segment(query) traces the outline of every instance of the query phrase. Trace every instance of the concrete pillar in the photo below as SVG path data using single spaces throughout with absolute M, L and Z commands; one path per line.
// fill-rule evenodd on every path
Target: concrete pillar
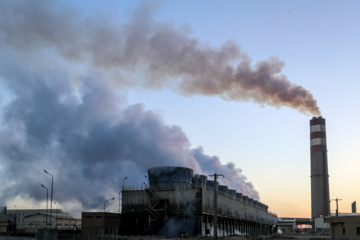
M 236 222 L 234 219 L 232 222 L 232 230 L 231 235 L 234 235 L 235 234 L 235 230 Z

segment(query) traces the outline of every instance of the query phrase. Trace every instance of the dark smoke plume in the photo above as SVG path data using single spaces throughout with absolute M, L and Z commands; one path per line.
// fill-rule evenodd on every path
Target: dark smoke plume
M 249 58 L 237 45 L 230 41 L 217 48 L 210 47 L 191 37 L 187 28 L 177 28 L 170 23 L 155 22 L 151 16 L 157 11 L 157 5 L 150 2 L 145 2 L 137 9 L 133 13 L 128 22 L 122 24 L 112 20 L 100 13 L 94 13 L 90 16 L 80 9 L 75 9 L 63 6 L 58 6 L 52 1 L 16 1 L 1 2 L 0 15 L 0 30 L 5 43 L 21 52 L 29 52 L 44 49 L 56 50 L 66 60 L 87 62 L 97 69 L 103 69 L 114 74 L 121 86 L 137 86 L 149 88 L 161 88 L 167 86 L 184 95 L 193 95 L 220 96 L 224 99 L 235 101 L 253 101 L 262 105 L 268 105 L 278 107 L 285 106 L 296 109 L 305 114 L 319 115 L 320 111 L 311 93 L 302 87 L 290 82 L 285 75 L 279 75 L 284 63 L 275 58 L 260 62 L 253 67 Z M 136 79 L 131 78 L 134 72 L 138 73 Z M 139 78 L 140 72 L 145 77 Z

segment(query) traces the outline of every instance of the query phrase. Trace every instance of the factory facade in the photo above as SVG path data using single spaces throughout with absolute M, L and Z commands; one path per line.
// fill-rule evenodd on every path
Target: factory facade
M 148 173 L 149 179 L 149 184 L 145 187 L 140 187 L 128 186 L 123 188 L 122 195 L 122 223 L 121 230 L 123 234 L 151 234 L 169 237 L 190 236 L 188 237 L 211 236 L 214 234 L 214 195 L 215 191 L 214 186 L 214 181 L 207 180 L 207 176 L 203 175 L 193 175 L 193 170 L 189 168 L 179 167 L 158 167 L 149 169 Z M 260 202 L 254 200 L 231 189 L 229 190 L 227 186 L 219 185 L 217 193 L 217 230 L 218 236 L 227 236 L 237 234 L 250 235 L 271 234 L 276 223 L 277 219 L 276 215 L 268 211 L 268 206 Z
M 60 230 L 68 230 L 76 228 L 81 228 L 81 220 L 73 217 L 69 214 L 64 212 L 60 209 L 53 209 L 51 215 L 49 214 L 49 210 L 43 209 L 5 209 L 4 213 L 8 216 L 13 216 L 15 221 L 16 232 L 31 233 L 36 233 L 38 229 L 49 228 Z
M 352 213 L 348 214 L 339 214 L 336 216 L 331 216 L 325 217 L 325 222 L 329 224 L 330 224 L 330 230 L 331 238 L 334 239 L 360 239 L 360 214 L 355 213 Z
M 113 237 L 119 235 L 121 227 L 121 214 L 116 213 L 104 212 L 82 212 L 82 219 L 81 226 L 82 224 L 81 234 L 83 239 L 88 239 L 91 237 L 101 238 L 105 236 L 109 236 Z

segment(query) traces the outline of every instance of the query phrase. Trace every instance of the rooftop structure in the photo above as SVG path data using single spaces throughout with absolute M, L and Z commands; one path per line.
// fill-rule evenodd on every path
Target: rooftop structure
M 207 179 L 205 175 L 193 175 L 193 170 L 189 168 L 179 167 L 160 167 L 149 169 L 148 173 L 150 185 L 143 188 L 136 186 L 127 186 L 123 187 L 122 196 L 122 217 L 127 220 L 122 222 L 122 234 L 152 234 L 170 237 L 188 236 L 191 237 L 213 235 L 214 229 L 213 223 L 214 205 L 214 194 L 213 181 Z M 272 226 L 276 224 L 277 218 L 275 214 L 268 212 L 268 206 L 258 201 L 245 201 L 243 197 L 248 197 L 237 193 L 235 189 L 228 190 L 228 186 L 223 185 L 219 187 L 217 202 L 217 217 L 218 221 L 217 230 L 219 236 L 227 236 L 235 234 L 245 234 L 249 235 L 268 234 L 272 233 Z

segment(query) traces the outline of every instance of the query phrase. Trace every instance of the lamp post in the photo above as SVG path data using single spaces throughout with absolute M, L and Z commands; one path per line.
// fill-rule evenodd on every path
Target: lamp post
M 105 200 L 104 203 L 104 214 L 105 212 L 105 206 L 106 202 L 111 201 L 109 200 L 114 200 L 116 198 L 110 198 L 112 199 Z
M 120 213 L 121 199 L 121 194 L 120 196 L 121 192 L 120 190 L 119 192 L 119 213 Z
M 45 228 L 47 228 L 47 217 L 48 213 L 47 215 L 48 209 L 48 188 L 46 188 L 42 183 L 41 186 L 46 189 L 47 192 L 46 197 L 47 195 L 46 208 L 46 224 Z
M 122 188 L 124 188 L 124 183 L 127 178 L 126 176 L 123 180 L 123 184 Z
M 123 180 L 122 190 L 120 191 L 119 192 L 119 213 L 122 211 L 121 204 L 122 206 L 121 202 L 122 198 L 121 200 L 122 192 L 123 188 L 124 190 L 124 183 L 127 178 L 126 176 Z
M 56 213 L 55 220 L 55 228 L 57 228 L 57 210 L 54 212 Z M 57 205 L 55 201 L 54 200 L 54 204 Z
M 52 207 L 53 191 L 53 175 L 48 172 L 45 170 L 44 171 L 44 172 L 52 177 L 51 190 L 51 197 L 50 212 L 50 229 L 52 226 Z
M 218 239 L 217 224 L 217 204 L 218 186 L 217 179 L 220 175 L 221 176 L 224 178 L 224 175 L 220 174 L 213 173 L 215 174 L 214 175 L 210 175 L 210 177 L 214 177 L 214 215 L 213 219 L 214 233 L 214 240 L 216 240 Z
M 20 221 L 20 214 L 16 205 L 13 206 L 17 209 L 17 210 L 15 215 L 19 214 L 19 217 L 15 219 L 17 220 L 15 221 Z

